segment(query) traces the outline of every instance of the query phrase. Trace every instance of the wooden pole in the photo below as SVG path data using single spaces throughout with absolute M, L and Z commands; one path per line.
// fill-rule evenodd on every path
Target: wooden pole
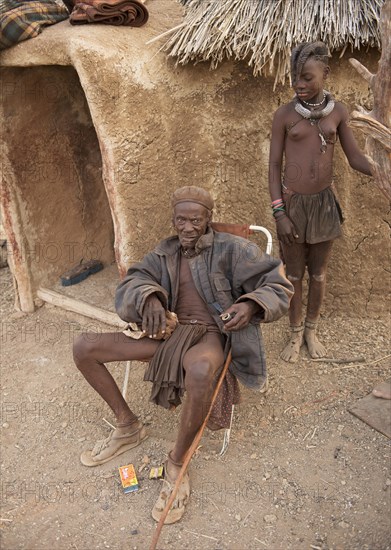
M 115 327 L 119 330 L 123 330 L 127 325 L 127 323 L 120 319 L 117 314 L 113 313 L 79 300 L 67 296 L 49 289 L 43 288 L 39 288 L 37 292 L 38 297 L 46 302 L 69 311 L 94 319 Z

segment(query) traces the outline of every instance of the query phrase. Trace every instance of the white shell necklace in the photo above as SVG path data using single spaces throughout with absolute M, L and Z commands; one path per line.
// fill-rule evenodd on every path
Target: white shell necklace
M 316 103 L 311 103 L 306 101 L 302 99 L 301 102 L 310 107 L 316 107 L 321 106 L 324 102 L 326 98 L 326 93 L 327 92 L 323 91 L 323 97 L 321 101 L 322 102 Z

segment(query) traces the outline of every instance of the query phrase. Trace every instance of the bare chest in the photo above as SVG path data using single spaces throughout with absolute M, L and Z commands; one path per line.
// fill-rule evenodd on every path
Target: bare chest
M 286 123 L 286 138 L 288 142 L 295 143 L 305 144 L 306 142 L 310 143 L 316 137 L 327 144 L 332 144 L 336 143 L 338 135 L 337 126 L 338 128 L 338 122 L 336 117 L 332 115 L 316 120 L 303 118 L 299 115 L 291 117 L 293 118 Z

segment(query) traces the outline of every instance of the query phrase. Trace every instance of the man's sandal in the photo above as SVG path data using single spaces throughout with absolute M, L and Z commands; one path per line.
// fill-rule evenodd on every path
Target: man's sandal
M 97 441 L 93 449 L 84 451 L 80 457 L 81 463 L 86 466 L 91 467 L 97 466 L 105 463 L 125 452 L 137 446 L 148 437 L 145 428 L 141 422 L 137 422 L 137 424 L 131 424 L 129 433 L 119 434 L 115 429 L 106 439 Z
M 184 514 L 186 506 L 188 502 L 190 494 L 190 481 L 188 472 L 185 472 L 172 505 L 165 519 L 164 524 L 172 524 L 178 522 Z M 167 468 L 168 459 L 164 464 L 164 472 L 163 487 L 157 500 L 152 510 L 152 518 L 158 523 L 175 486 L 175 481 L 169 476 Z M 169 460 L 177 466 L 181 466 L 182 464 L 175 463 L 171 458 L 169 453 Z

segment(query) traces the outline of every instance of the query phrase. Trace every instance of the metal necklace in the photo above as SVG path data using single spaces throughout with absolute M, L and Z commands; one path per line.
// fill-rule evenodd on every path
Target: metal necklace
M 327 101 L 326 105 L 323 109 L 316 111 L 304 107 L 296 95 L 294 99 L 295 103 L 295 111 L 299 114 L 304 118 L 309 120 L 313 125 L 318 119 L 323 118 L 328 115 L 332 112 L 335 106 L 334 100 L 332 96 L 329 92 L 325 91 Z
M 320 149 L 322 153 L 325 153 L 327 148 L 327 143 L 324 135 L 319 126 L 320 119 L 325 117 L 330 114 L 333 110 L 335 106 L 335 102 L 332 96 L 328 91 L 324 90 L 324 95 L 327 100 L 326 106 L 323 109 L 316 111 L 308 109 L 303 105 L 296 95 L 294 99 L 295 103 L 295 111 L 299 114 L 305 119 L 309 120 L 310 124 L 313 125 L 317 124 L 319 131 L 319 137 L 321 141 L 321 145 Z M 324 100 L 319 104 L 312 104 L 312 106 L 316 106 L 322 104 Z
M 183 249 L 182 247 L 182 253 L 185 258 L 189 259 L 195 257 L 197 254 L 198 253 L 194 250 L 192 251 L 188 249 Z

